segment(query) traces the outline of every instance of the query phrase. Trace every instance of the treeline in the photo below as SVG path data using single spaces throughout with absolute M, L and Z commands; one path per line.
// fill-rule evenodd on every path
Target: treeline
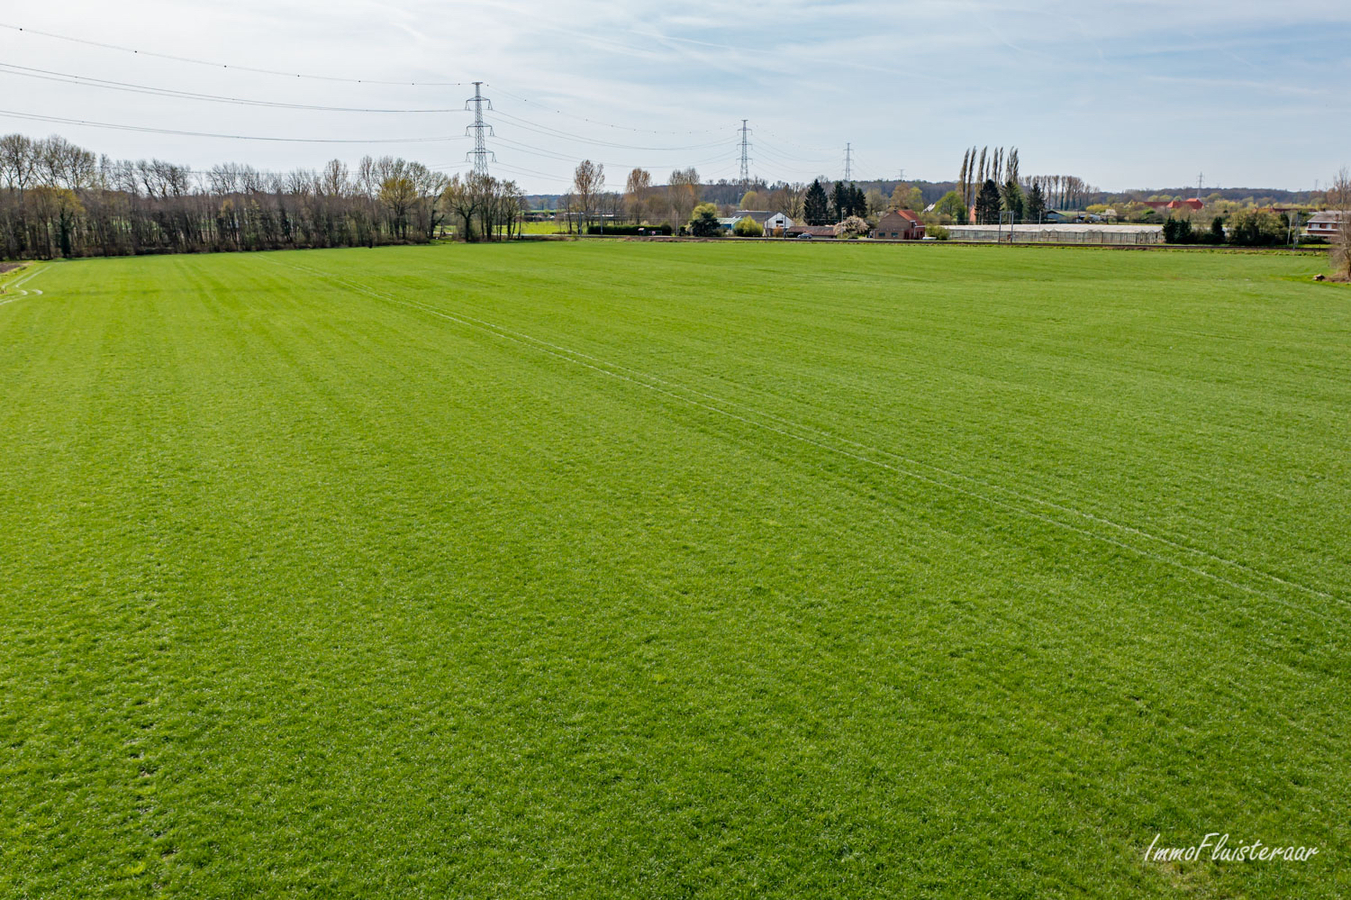
M 17 133 L 0 137 L 0 258 L 45 258 L 360 246 L 427 242 L 451 218 L 466 240 L 512 234 L 525 207 L 523 194 L 513 182 L 490 179 L 450 179 L 418 162 L 391 157 L 363 158 L 354 170 L 336 159 L 319 171 L 300 169 L 285 173 L 265 173 L 246 165 L 223 164 L 201 173 L 163 160 L 111 160 L 57 137 L 35 140 Z
M 1292 242 L 1298 235 L 1290 218 L 1284 213 L 1278 214 L 1268 210 L 1244 209 L 1227 216 L 1215 216 L 1210 218 L 1208 227 L 1187 217 L 1169 217 L 1162 226 L 1165 242 L 1171 244 L 1227 244 L 1246 247 L 1277 246 Z
M 771 185 L 753 181 L 739 192 L 709 191 L 694 168 L 673 170 L 666 185 L 656 185 L 650 172 L 636 167 L 627 174 L 623 191 L 607 190 L 604 165 L 585 159 L 575 169 L 571 192 L 556 197 L 555 218 L 566 228 L 584 233 L 604 233 L 599 223 L 624 221 L 668 231 L 693 228 L 695 209 L 707 205 L 718 215 L 731 216 L 736 209 L 777 212 L 809 225 L 833 224 L 849 218 L 874 217 L 888 209 L 923 207 L 920 191 L 900 182 L 889 198 L 874 188 L 866 192 L 857 184 L 837 181 L 832 186 L 818 178 L 810 184 L 781 182 Z

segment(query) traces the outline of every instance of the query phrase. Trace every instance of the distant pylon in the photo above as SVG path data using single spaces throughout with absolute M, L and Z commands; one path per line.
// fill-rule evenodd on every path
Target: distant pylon
M 748 132 L 747 119 L 743 119 L 743 124 L 740 130 L 741 135 L 740 150 L 740 179 L 744 193 L 749 190 L 750 181 Z
M 847 142 L 845 155 L 844 178 L 846 182 L 852 181 L 852 144 Z
M 473 132 L 474 148 L 467 156 L 467 160 L 472 159 L 473 174 L 485 176 L 489 175 L 488 164 L 490 156 L 495 163 L 495 155 L 486 148 L 485 136 L 495 136 L 491 125 L 485 124 L 483 118 L 483 111 L 485 103 L 488 110 L 492 110 L 491 100 L 481 96 L 481 86 L 483 82 L 475 81 L 475 96 L 466 102 L 466 110 L 472 107 L 474 114 L 474 123 L 466 128 L 466 133 Z

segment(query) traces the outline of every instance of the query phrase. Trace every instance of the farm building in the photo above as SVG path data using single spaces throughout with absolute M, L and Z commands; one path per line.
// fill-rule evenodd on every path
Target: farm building
M 767 221 L 774 215 L 771 211 L 751 210 L 746 210 L 738 209 L 732 214 L 736 218 L 751 218 L 759 224 L 765 226 Z
M 1164 243 L 1162 227 L 1153 225 L 1115 225 L 1080 223 L 1049 224 L 996 225 L 947 226 L 951 240 L 970 242 L 1057 243 L 1107 245 L 1135 245 Z
M 1342 223 L 1351 220 L 1351 212 L 1332 210 L 1325 210 L 1314 214 L 1307 222 L 1307 234 L 1311 237 L 1318 237 L 1329 238 L 1335 235 Z
M 791 238 L 804 238 L 811 239 L 826 238 L 833 239 L 835 235 L 834 226 L 821 226 L 793 225 L 785 230 L 785 236 Z
M 782 229 L 786 230 L 794 225 L 793 220 L 783 213 L 775 213 L 763 222 L 767 234 L 771 234 L 777 229 Z
M 879 220 L 877 225 L 870 233 L 870 237 L 880 239 L 914 240 L 923 238 L 925 234 L 925 229 L 915 213 L 909 210 L 892 210 L 885 213 Z

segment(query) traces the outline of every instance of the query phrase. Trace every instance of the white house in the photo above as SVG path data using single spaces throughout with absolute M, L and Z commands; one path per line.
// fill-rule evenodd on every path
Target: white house
M 1330 238 L 1336 234 L 1341 223 L 1351 217 L 1351 213 L 1333 210 L 1325 210 L 1314 214 L 1307 222 L 1307 234 L 1311 237 L 1319 237 Z
M 786 230 L 794 225 L 794 221 L 787 216 L 783 212 L 773 214 L 762 223 L 767 234 L 773 234 L 776 229 L 781 229 Z

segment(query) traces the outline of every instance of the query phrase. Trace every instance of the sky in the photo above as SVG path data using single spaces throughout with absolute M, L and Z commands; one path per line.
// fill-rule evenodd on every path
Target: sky
M 630 168 L 645 166 L 661 184 L 673 168 L 695 166 L 706 181 L 739 178 L 741 119 L 748 119 L 751 174 L 769 181 L 843 176 L 847 143 L 857 179 L 954 179 L 967 146 L 1017 146 L 1023 175 L 1071 174 L 1105 190 L 1191 185 L 1304 189 L 1324 186 L 1351 157 L 1351 3 L 1278 3 L 1243 0 L 1019 2 L 962 0 L 780 0 L 774 4 L 695 0 L 429 0 L 199 3 L 192 0 L 68 0 L 47 4 L 0 3 L 0 133 L 57 134 L 111 158 L 160 158 L 199 169 L 229 161 L 277 172 L 388 154 L 418 160 L 449 173 L 468 169 L 471 81 L 484 81 L 493 175 L 513 178 L 529 192 L 561 192 L 581 158 L 605 163 L 608 187 L 621 189 Z

